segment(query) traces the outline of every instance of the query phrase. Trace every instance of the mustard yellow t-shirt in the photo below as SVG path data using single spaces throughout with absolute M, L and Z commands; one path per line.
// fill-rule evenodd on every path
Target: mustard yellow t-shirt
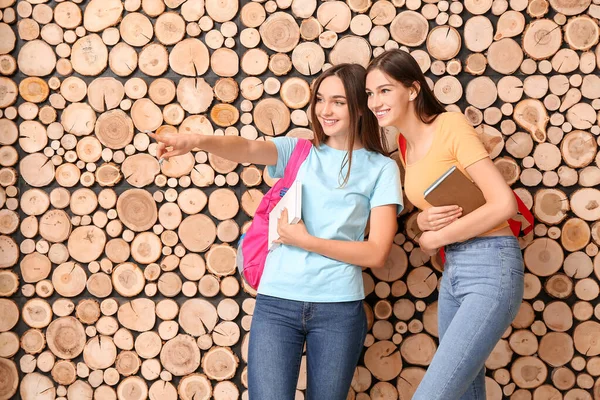
M 456 112 L 446 112 L 439 115 L 434 122 L 436 126 L 432 145 L 425 156 L 412 164 L 408 164 L 400 157 L 405 169 L 404 192 L 411 203 L 422 210 L 432 207 L 424 198 L 424 192 L 430 185 L 450 168 L 454 165 L 470 179 L 472 179 L 465 169 L 474 163 L 489 156 L 475 129 L 471 126 L 463 114 Z M 509 225 L 506 221 L 486 233 L 493 232 Z

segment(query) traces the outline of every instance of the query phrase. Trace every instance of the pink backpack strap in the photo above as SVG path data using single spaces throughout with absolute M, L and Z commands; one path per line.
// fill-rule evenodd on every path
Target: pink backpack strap
M 310 141 L 300 138 L 297 142 L 285 168 L 284 176 L 274 184 L 272 188 L 265 194 L 255 212 L 253 220 L 247 232 L 242 236 L 238 250 L 237 266 L 243 277 L 251 287 L 255 289 L 259 286 L 268 253 L 268 239 L 269 213 L 281 199 L 296 178 L 298 170 L 310 152 L 312 145 Z
M 312 147 L 312 143 L 308 140 L 304 139 L 298 139 L 297 143 L 289 159 L 284 172 L 283 181 L 283 187 L 282 191 L 284 191 L 281 195 L 282 197 L 295 180 L 300 167 L 307 157 Z

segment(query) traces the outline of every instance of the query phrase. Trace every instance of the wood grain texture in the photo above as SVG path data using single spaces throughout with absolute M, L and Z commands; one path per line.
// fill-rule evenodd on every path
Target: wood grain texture
M 274 181 L 262 166 L 234 163 L 198 149 L 160 164 L 148 132 L 241 136 L 253 140 L 269 140 L 274 136 L 311 137 L 308 110 L 312 80 L 332 65 L 346 61 L 364 65 L 387 49 L 400 48 L 413 54 L 435 94 L 448 110 L 465 113 L 503 176 L 536 216 L 533 232 L 520 239 L 525 261 L 525 296 L 517 316 L 486 362 L 487 399 L 600 399 L 600 308 L 597 304 L 600 293 L 600 160 L 599 155 L 600 66 L 600 2 L 593 0 L 348 0 L 344 1 L 134 0 L 0 0 L 0 399 L 155 399 L 247 399 L 247 349 L 256 292 L 240 279 L 235 267 L 237 238 L 246 230 L 260 200 Z M 438 346 L 437 291 L 443 268 L 438 257 L 428 259 L 418 247 L 415 209 L 408 203 L 385 268 L 363 271 L 369 333 L 347 399 L 411 399 Z M 305 398 L 307 368 L 304 356 L 295 398 Z M 387 135 L 395 152 L 395 132 Z

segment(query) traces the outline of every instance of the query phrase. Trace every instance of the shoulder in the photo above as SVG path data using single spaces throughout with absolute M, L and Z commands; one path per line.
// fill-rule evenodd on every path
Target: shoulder
M 269 141 L 275 144 L 279 155 L 285 158 L 289 157 L 298 143 L 298 138 L 290 137 L 282 136 L 284 137 L 278 137 L 267 139 Z
M 269 138 L 268 141 L 271 141 L 277 145 L 291 145 L 296 146 L 294 145 L 298 142 L 298 138 L 294 137 L 292 137 L 283 136 L 279 137 Z
M 396 161 L 388 156 L 385 156 L 379 153 L 371 152 L 372 157 L 369 161 L 370 163 L 370 167 L 374 173 L 380 174 L 385 173 L 392 173 L 397 170 L 399 171 L 399 167 Z
M 471 124 L 470 124 L 465 115 L 459 112 L 444 112 L 437 117 L 436 121 L 439 125 L 441 129 L 446 130 L 450 130 L 454 129 L 458 127 L 463 127 L 468 126 L 466 127 L 472 128 Z
M 459 138 L 467 136 L 478 136 L 476 131 L 464 114 L 457 112 L 446 112 L 437 117 L 441 118 L 438 122 L 438 129 L 440 133 L 440 139 L 443 141 L 453 141 Z
M 377 152 L 364 149 L 359 151 L 355 151 L 352 157 L 352 169 L 358 168 L 363 171 L 367 171 L 369 175 L 375 177 L 381 174 L 383 170 L 388 169 L 397 163 L 390 157 Z
M 390 157 L 374 151 L 365 150 L 363 154 L 367 157 L 364 157 L 365 161 L 366 162 L 374 164 L 380 167 L 386 164 L 391 161 L 392 163 L 393 161 Z

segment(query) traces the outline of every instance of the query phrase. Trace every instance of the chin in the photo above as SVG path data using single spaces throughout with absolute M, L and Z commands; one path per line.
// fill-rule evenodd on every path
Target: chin
M 325 136 L 330 137 L 336 137 L 341 135 L 340 132 L 336 131 L 331 131 L 323 130 Z
M 378 125 L 381 127 L 386 127 L 392 125 L 393 120 L 389 115 L 385 117 L 380 119 L 377 119 Z
M 388 113 L 386 116 L 380 119 L 378 118 L 377 120 L 380 127 L 382 127 L 395 126 L 397 121 L 401 118 L 397 115 L 396 114 Z
M 325 126 L 321 123 L 321 127 L 323 131 L 326 136 L 331 137 L 339 136 L 347 127 L 339 126 Z

